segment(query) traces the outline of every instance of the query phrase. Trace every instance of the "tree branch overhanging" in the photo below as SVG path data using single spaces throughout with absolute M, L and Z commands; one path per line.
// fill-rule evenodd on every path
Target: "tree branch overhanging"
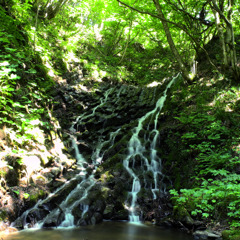
M 223 13 L 221 9 L 217 6 L 216 2 L 212 0 L 208 0 L 208 2 L 212 9 L 213 9 L 217 12 L 218 12 L 221 17 L 226 23 L 227 25 L 231 26 L 231 24 L 227 18 Z
M 151 16 L 155 18 L 157 18 L 161 20 L 162 21 L 172 24 L 177 27 L 186 32 L 186 26 L 183 25 L 178 23 L 174 22 L 171 21 L 161 17 L 161 16 L 154 14 L 150 12 L 140 10 L 129 5 L 125 3 L 120 0 L 117 0 L 119 3 L 126 7 L 139 13 Z
M 205 20 L 205 18 L 201 16 L 201 15 L 200 13 L 200 17 L 194 16 L 186 10 L 184 8 L 182 4 L 181 5 L 181 1 L 178 1 L 180 6 L 182 7 L 178 7 L 177 4 L 173 3 L 169 0 L 167 0 L 167 3 L 172 6 L 175 11 L 178 11 L 188 16 L 191 20 L 196 21 L 197 21 L 208 27 L 212 26 L 214 23 L 207 20 Z M 202 8 L 201 13 L 204 9 L 204 7 L 209 3 L 207 2 L 202 5 Z

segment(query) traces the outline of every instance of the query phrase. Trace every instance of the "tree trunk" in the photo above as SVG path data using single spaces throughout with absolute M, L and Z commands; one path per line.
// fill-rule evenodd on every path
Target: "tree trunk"
M 184 79 L 186 79 L 188 83 L 189 82 L 191 81 L 188 70 L 187 69 L 183 62 L 181 57 L 176 47 L 172 38 L 172 37 L 168 24 L 166 20 L 164 22 L 165 17 L 162 10 L 160 3 L 159 5 L 159 0 L 153 0 L 153 2 L 161 19 L 163 19 L 164 20 L 161 20 L 163 26 L 167 39 L 169 45 L 171 50 L 173 53 L 174 57 L 175 57 L 180 69 L 182 72 Z
M 60 10 L 63 5 L 69 1 L 67 0 L 59 0 L 55 5 L 55 6 L 52 4 L 47 7 L 46 10 L 47 19 L 49 20 L 55 17 Z
M 238 79 L 240 75 L 239 69 L 237 65 L 237 61 L 235 45 L 234 32 L 232 24 L 232 8 L 234 4 L 234 0 L 230 0 L 228 1 L 227 12 L 225 16 L 223 10 L 221 10 L 221 6 L 218 6 L 216 0 L 211 0 L 211 4 L 210 5 L 213 11 L 216 12 L 215 16 L 218 29 L 220 35 L 220 39 L 222 44 L 223 57 L 225 69 L 230 67 L 232 68 L 235 79 Z M 225 25 L 226 31 L 224 36 L 223 32 L 223 28 L 220 24 L 221 20 Z
M 118 63 L 119 66 L 120 64 L 124 59 L 127 49 L 131 39 L 131 35 L 132 25 L 132 20 L 129 25 L 129 32 L 128 37 L 124 51 L 120 60 Z
M 227 54 L 225 40 L 223 29 L 223 27 L 221 25 L 221 21 L 219 15 L 219 13 L 215 11 L 214 10 L 216 24 L 219 35 L 221 47 L 222 48 L 223 60 L 223 69 L 224 73 L 225 71 L 228 67 L 229 66 Z
M 227 24 L 226 29 L 226 38 L 225 36 L 226 49 L 227 55 L 229 59 L 229 65 L 231 65 L 235 76 L 237 79 L 239 76 L 239 69 L 237 65 L 237 59 L 235 45 L 234 31 L 233 30 L 232 24 Z

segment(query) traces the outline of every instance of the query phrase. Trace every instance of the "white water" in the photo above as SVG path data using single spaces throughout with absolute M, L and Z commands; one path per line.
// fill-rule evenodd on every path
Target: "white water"
M 141 190 L 142 186 L 139 177 L 140 173 L 147 171 L 152 172 L 153 176 L 153 185 L 151 190 L 153 195 L 153 199 L 156 199 L 160 191 L 160 187 L 158 183 L 159 182 L 159 178 L 162 174 L 161 169 L 161 159 L 157 155 L 157 149 L 156 149 L 159 138 L 159 131 L 157 130 L 157 126 L 158 118 L 167 96 L 167 91 L 171 86 L 175 80 L 178 76 L 178 75 L 170 81 L 165 90 L 162 97 L 158 100 L 153 110 L 148 112 L 144 116 L 139 119 L 138 126 L 133 130 L 133 134 L 129 141 L 128 146 L 128 154 L 127 158 L 123 161 L 123 165 L 130 175 L 133 180 L 132 185 L 132 189 L 129 193 L 129 198 L 131 198 L 131 202 L 130 206 L 125 206 L 129 211 L 129 216 L 130 222 L 134 222 L 136 223 L 140 222 L 140 218 L 139 214 L 137 210 L 137 195 Z M 148 129 L 144 136 L 144 143 L 142 140 L 140 136 L 139 137 L 140 132 L 144 130 L 144 124 L 146 124 L 146 121 L 149 121 Z M 148 150 L 145 146 L 147 142 L 151 142 L 150 147 L 150 156 L 149 158 Z M 140 163 L 135 161 L 139 161 L 139 157 L 141 160 L 140 171 L 137 170 L 135 165 Z M 150 127 L 151 121 L 154 117 L 154 126 L 151 132 Z M 151 135 L 154 135 L 153 139 L 151 141 Z M 146 182 L 145 179 L 142 181 Z
M 74 227 L 74 217 L 72 213 L 73 209 L 80 204 L 82 207 L 82 218 L 87 211 L 89 207 L 85 204 L 88 194 L 91 189 L 95 184 L 94 174 L 97 167 L 97 160 L 101 159 L 103 154 L 99 155 L 104 144 L 99 143 L 97 150 L 96 158 L 92 158 L 92 164 L 95 168 L 89 176 L 87 176 L 86 166 L 90 166 L 86 160 L 83 155 L 79 151 L 77 138 L 73 135 L 76 133 L 76 129 L 78 129 L 78 125 L 82 123 L 86 119 L 92 116 L 94 116 L 97 109 L 98 108 L 104 105 L 107 100 L 109 95 L 114 89 L 110 88 L 105 92 L 104 97 L 100 99 L 101 103 L 95 107 L 93 109 L 91 113 L 87 115 L 85 114 L 79 116 L 69 129 L 71 133 L 70 138 L 71 136 L 72 147 L 75 151 L 75 157 L 77 161 L 78 168 L 80 171 L 78 176 L 68 181 L 52 193 L 45 199 L 38 202 L 35 206 L 28 210 L 24 212 L 20 218 L 23 222 L 24 228 L 26 229 L 30 227 L 33 228 L 41 228 L 47 223 L 51 223 L 53 220 L 57 222 L 60 214 L 64 214 L 64 221 L 58 226 L 66 228 Z M 69 194 L 67 198 L 56 208 L 52 210 L 45 218 L 37 222 L 34 226 L 30 226 L 26 221 L 28 214 L 36 210 L 50 199 L 55 196 L 73 180 L 81 176 L 82 180 Z M 106 142 L 113 142 L 119 130 L 110 135 L 110 139 Z M 78 197 L 78 201 L 71 202 L 71 199 L 74 199 Z
M 140 178 L 139 173 L 137 169 L 139 165 L 139 161 L 136 157 L 141 157 L 140 172 L 149 171 L 153 173 L 153 180 L 151 189 L 154 200 L 158 197 L 161 186 L 159 186 L 159 179 L 162 175 L 161 168 L 161 160 L 157 154 L 157 149 L 159 141 L 159 134 L 157 127 L 158 118 L 167 96 L 167 91 L 171 86 L 177 77 L 168 84 L 161 98 L 157 102 L 154 109 L 139 119 L 137 127 L 134 128 L 132 136 L 129 141 L 128 146 L 128 156 L 123 161 L 123 165 L 128 172 L 132 179 L 132 187 L 129 193 L 129 198 L 130 202 L 128 206 L 130 222 L 136 223 L 140 223 L 140 213 L 137 205 L 138 195 L 142 188 L 148 184 L 146 179 Z M 70 192 L 68 196 L 59 206 L 53 210 L 42 220 L 35 224 L 34 228 L 40 228 L 54 220 L 59 219 L 60 215 L 64 216 L 64 220 L 57 225 L 64 228 L 74 227 L 74 220 L 73 211 L 75 207 L 79 207 L 82 211 L 82 219 L 89 209 L 87 199 L 89 192 L 95 184 L 94 174 L 99 164 L 101 164 L 104 153 L 108 150 L 108 146 L 114 145 L 115 139 L 121 130 L 121 127 L 115 131 L 110 133 L 108 139 L 103 142 L 103 137 L 99 136 L 99 142 L 91 157 L 92 162 L 91 165 L 92 170 L 90 176 L 87 172 L 87 169 L 90 165 L 79 151 L 77 138 L 73 135 L 78 131 L 79 125 L 84 124 L 84 120 L 88 119 L 95 115 L 97 109 L 106 103 L 110 94 L 115 89 L 108 89 L 101 100 L 101 103 L 94 108 L 90 114 L 86 114 L 80 115 L 72 125 L 70 129 L 71 135 L 72 147 L 75 151 L 75 158 L 76 158 L 79 171 L 79 178 L 81 178 L 81 182 Z M 30 212 L 36 210 L 41 205 L 48 201 L 51 197 L 55 195 L 71 181 L 68 181 L 46 199 L 39 202 L 34 207 L 23 214 L 22 218 L 25 223 L 27 217 Z M 142 140 L 139 133 L 144 130 L 144 126 L 149 126 Z M 150 142 L 150 150 L 145 146 L 147 142 Z M 26 223 L 25 225 L 26 229 L 28 227 Z M 154 121 L 154 125 L 150 123 Z M 71 200 L 75 198 L 75 202 Z M 118 95 L 120 95 L 120 88 Z
M 112 146 L 114 143 L 116 137 L 119 132 L 120 132 L 121 128 L 119 128 L 119 129 L 115 131 L 110 133 L 110 138 L 103 142 L 100 141 L 96 147 L 96 149 L 93 153 L 92 156 L 92 160 L 96 162 L 97 164 L 101 164 L 102 163 L 102 159 L 105 153 L 108 149 L 105 149 L 103 152 L 102 150 L 105 146 L 110 145 Z
M 48 195 L 48 197 L 42 200 L 39 200 L 34 206 L 23 213 L 23 214 L 16 220 L 21 219 L 23 223 L 24 229 L 28 229 L 29 227 L 34 228 L 41 228 L 43 224 L 42 223 L 42 222 L 35 223 L 35 225 L 33 226 L 29 226 L 29 225 L 26 221 L 27 218 L 29 213 L 33 212 L 38 209 L 39 206 L 43 206 L 44 204 L 44 203 L 48 202 L 51 198 L 58 194 L 61 190 L 73 181 L 77 179 L 77 177 L 76 177 L 72 179 L 67 181 L 61 186 L 58 188 L 52 193 Z M 12 225 L 14 226 L 14 222 Z
M 92 175 L 86 179 L 84 180 L 79 184 L 77 186 L 68 196 L 64 202 L 60 205 L 61 207 L 61 209 L 63 209 L 65 213 L 65 219 L 60 225 L 60 227 L 73 227 L 74 225 L 74 217 L 72 214 L 73 209 L 79 205 L 81 203 L 82 205 L 86 205 L 84 204 L 84 200 L 86 200 L 88 195 L 88 193 L 90 190 L 95 184 L 95 180 L 92 173 Z M 71 200 L 75 194 L 79 195 L 79 192 L 81 192 L 81 196 L 78 200 L 71 203 Z M 85 214 L 88 209 L 84 208 L 83 211 L 82 216 Z M 88 185 L 87 187 L 85 186 Z M 85 209 L 85 213 L 84 211 Z
M 94 168 L 90 176 L 87 177 L 86 167 L 85 169 L 83 164 L 88 165 L 89 165 L 82 155 L 79 151 L 77 139 L 73 136 L 71 136 L 72 140 L 72 145 L 75 150 L 75 157 L 77 161 L 77 163 L 81 170 L 80 175 L 84 177 L 81 183 L 77 185 L 77 186 L 68 196 L 65 200 L 61 203 L 60 208 L 64 211 L 65 215 L 65 219 L 60 225 L 60 227 L 73 227 L 74 225 L 74 217 L 72 213 L 73 209 L 79 205 L 80 203 L 82 207 L 82 218 L 84 215 L 88 210 L 88 206 L 84 202 L 87 198 L 89 192 L 95 184 L 94 174 L 98 164 L 100 156 L 99 157 L 100 150 L 101 152 L 101 148 L 99 145 L 99 152 L 95 158 L 92 158 L 92 166 L 94 166 Z M 105 97 L 100 99 L 101 103 L 95 107 L 94 107 L 92 111 L 93 112 L 88 115 L 83 116 L 79 116 L 76 121 L 71 127 L 70 130 L 72 133 L 76 132 L 74 125 L 77 125 L 76 128 L 78 129 L 78 124 L 80 124 L 86 119 L 92 116 L 94 116 L 97 109 L 102 106 L 106 103 L 109 95 L 113 90 L 112 87 L 105 92 L 104 96 Z M 78 196 L 80 191 L 81 192 L 80 196 L 78 200 L 71 203 L 71 199 L 76 195 Z
M 83 204 L 82 207 L 82 219 L 84 217 L 85 213 L 87 213 L 89 209 L 89 205 Z

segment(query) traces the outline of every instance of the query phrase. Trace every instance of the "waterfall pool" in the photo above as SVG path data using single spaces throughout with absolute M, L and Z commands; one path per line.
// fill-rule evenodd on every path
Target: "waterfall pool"
M 2 236 L 0 234 L 0 239 L 7 240 L 192 240 L 194 237 L 172 229 L 163 229 L 157 226 L 152 225 L 138 224 L 133 224 L 126 222 L 112 222 L 104 222 L 100 224 L 75 228 L 58 228 L 53 230 L 33 229 L 24 230 L 19 232 L 8 235 Z

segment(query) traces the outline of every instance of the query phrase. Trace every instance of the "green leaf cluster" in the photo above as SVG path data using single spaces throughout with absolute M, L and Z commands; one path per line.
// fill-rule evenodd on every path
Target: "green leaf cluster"
M 0 67 L 0 127 L 7 126 L 8 132 L 8 143 L 12 145 L 14 152 L 27 145 L 31 145 L 35 142 L 43 142 L 42 138 L 43 134 L 44 124 L 41 120 L 43 118 L 48 119 L 46 108 L 48 107 L 51 101 L 47 93 L 46 85 L 51 86 L 51 82 L 45 80 L 36 70 L 38 66 L 35 61 L 35 57 L 32 48 L 26 44 L 26 32 L 21 30 L 18 14 L 15 15 L 15 19 L 2 7 L 0 5 L 0 19 L 1 23 L 0 34 L 0 60 L 1 58 Z M 12 9 L 18 13 L 19 13 L 20 9 L 25 8 L 25 11 L 29 10 L 29 6 L 12 4 Z
M 172 196 L 172 200 L 176 208 L 184 207 L 194 218 L 206 220 L 211 219 L 219 221 L 228 218 L 232 227 L 239 227 L 240 211 L 240 176 L 237 171 L 240 165 L 240 159 L 238 143 L 239 143 L 239 130 L 234 118 L 229 120 L 236 124 L 235 127 L 228 127 L 231 125 L 226 124 L 225 119 L 226 112 L 219 115 L 219 110 L 226 107 L 226 102 L 214 108 L 206 107 L 202 106 L 198 111 L 183 112 L 176 118 L 186 131 L 181 136 L 181 140 L 185 148 L 186 153 L 194 156 L 194 165 L 192 181 L 192 187 L 188 189 L 170 190 Z M 215 104 L 219 104 L 219 98 L 224 92 L 219 92 L 216 97 Z M 233 96 L 225 99 L 230 102 L 234 101 Z M 234 95 L 237 94 L 237 90 Z
M 238 174 L 230 173 L 224 169 L 213 171 L 213 175 L 219 179 L 212 180 L 214 179 L 201 179 L 202 181 L 201 186 L 190 189 L 181 189 L 179 193 L 175 190 L 169 190 L 173 197 L 172 199 L 176 206 L 180 208 L 184 206 L 189 213 L 193 216 L 199 219 L 205 219 L 209 218 L 214 219 L 219 221 L 224 218 L 228 218 L 231 219 L 232 226 L 236 227 L 236 223 L 240 217 L 240 184 L 239 186 L 240 177 Z

